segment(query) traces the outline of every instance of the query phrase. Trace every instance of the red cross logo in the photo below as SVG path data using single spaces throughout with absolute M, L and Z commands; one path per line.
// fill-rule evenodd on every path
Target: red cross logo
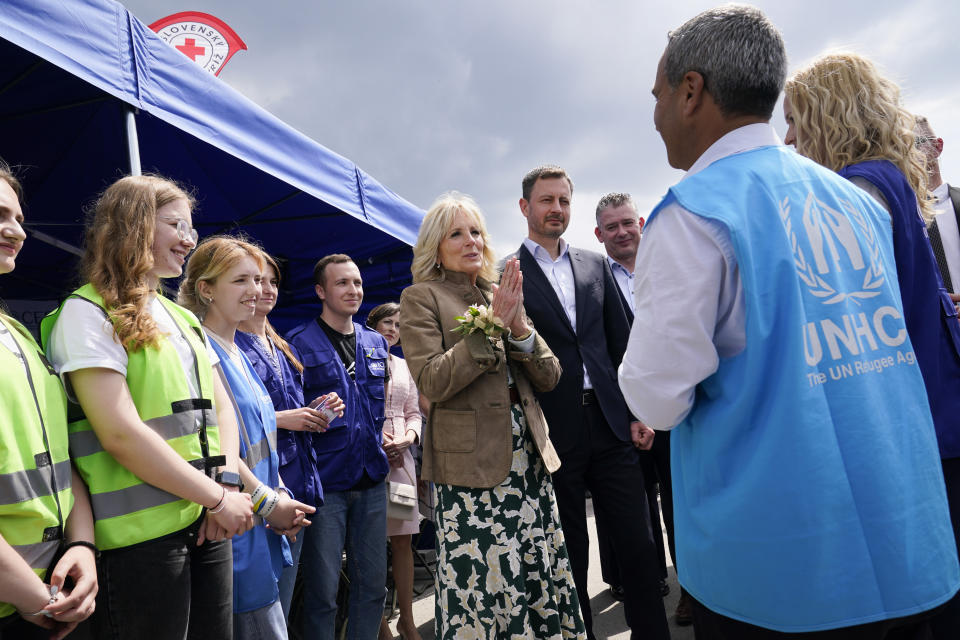
M 192 60 L 196 62 L 196 57 L 205 54 L 205 48 L 201 46 L 197 46 L 194 38 L 185 38 L 184 44 L 174 47 Z

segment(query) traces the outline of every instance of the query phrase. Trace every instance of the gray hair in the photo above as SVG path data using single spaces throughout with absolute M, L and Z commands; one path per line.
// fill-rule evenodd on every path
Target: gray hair
M 630 194 L 614 192 L 603 196 L 598 203 L 595 214 L 596 218 L 599 224 L 599 217 L 601 212 L 606 209 L 619 207 L 624 205 L 628 205 L 636 212 L 637 208 Z
M 664 71 L 670 87 L 677 87 L 687 72 L 694 71 L 703 76 L 705 89 L 713 98 L 724 116 L 746 115 L 770 118 L 785 82 L 787 63 L 785 48 L 780 32 L 759 9 L 745 5 L 726 5 L 705 11 L 668 33 L 668 42 L 664 56 Z

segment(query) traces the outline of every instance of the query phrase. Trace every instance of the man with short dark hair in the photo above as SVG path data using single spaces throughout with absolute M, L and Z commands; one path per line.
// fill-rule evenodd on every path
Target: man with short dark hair
M 675 532 L 680 582 L 692 594 L 697 640 L 802 637 L 819 638 L 920 638 L 927 624 L 924 615 L 957 594 L 960 576 L 929 405 L 903 318 L 888 214 L 864 191 L 782 145 L 768 122 L 785 80 L 786 57 L 780 33 L 757 8 L 729 4 L 702 13 L 670 33 L 654 82 L 654 123 L 664 141 L 671 166 L 688 171 L 648 217 L 636 264 L 635 321 L 618 378 L 631 410 L 646 425 L 671 432 Z
M 561 237 L 569 224 L 573 182 L 561 167 L 547 165 L 532 170 L 523 178 L 520 209 L 527 222 L 528 234 L 517 254 L 523 274 L 523 291 L 527 313 L 560 362 L 565 373 L 554 390 L 536 394 L 550 428 L 550 436 L 562 463 L 553 477 L 558 507 L 588 637 L 594 637 L 587 582 L 589 550 L 585 493 L 589 489 L 594 505 L 614 526 L 610 532 L 624 591 L 625 616 L 635 638 L 668 639 L 669 632 L 659 587 L 659 574 L 649 515 L 638 456 L 631 443 L 631 416 L 616 385 L 616 369 L 625 348 L 629 327 L 620 294 L 606 259 L 597 253 L 570 247 Z M 650 449 L 653 431 L 645 429 L 642 448 Z
M 323 306 L 320 316 L 292 330 L 286 337 L 302 357 L 304 398 L 315 398 L 335 390 L 345 403 L 344 417 L 333 420 L 325 432 L 311 434 L 312 450 L 288 453 L 310 458 L 317 467 L 325 498 L 314 517 L 314 523 L 303 544 L 304 606 L 304 637 L 330 640 L 334 638 L 341 556 L 346 547 L 350 583 L 348 637 L 354 639 L 376 638 L 380 626 L 386 582 L 386 501 L 385 478 L 390 468 L 381 446 L 388 350 L 386 340 L 378 333 L 352 321 L 363 300 L 362 278 L 358 267 L 348 255 L 334 253 L 319 260 L 314 270 L 315 291 Z

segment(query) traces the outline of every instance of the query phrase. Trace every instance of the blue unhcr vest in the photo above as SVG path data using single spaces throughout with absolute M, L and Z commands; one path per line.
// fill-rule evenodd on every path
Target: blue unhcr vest
M 260 482 L 273 489 L 278 486 L 278 457 L 276 451 L 276 425 L 274 407 L 265 388 L 242 351 L 243 371 L 236 365 L 217 342 L 211 338 L 210 342 L 220 359 L 220 367 L 226 379 L 225 384 L 237 416 L 240 433 L 240 457 Z M 287 539 L 268 530 L 261 521 L 252 529 L 232 539 L 233 559 L 233 609 L 235 613 L 249 612 L 271 604 L 279 598 L 278 582 L 283 566 L 292 566 L 292 559 Z
M 703 605 L 725 616 L 783 632 L 807 632 L 855 625 L 925 611 L 949 599 L 960 586 L 960 577 L 934 432 L 922 379 L 903 320 L 888 215 L 864 192 L 785 147 L 769 146 L 727 157 L 674 186 L 646 222 L 654 225 L 658 212 L 673 202 L 728 229 L 744 289 L 746 348 L 735 356 L 721 359 L 717 372 L 697 385 L 694 408 L 671 435 L 676 537 L 680 581 Z
M 316 320 L 311 320 L 289 332 L 287 339 L 301 355 L 304 368 L 304 397 L 307 402 L 330 391 L 336 391 L 345 403 L 344 417 L 333 420 L 327 432 L 311 434 L 318 471 L 325 491 L 345 491 L 357 484 L 365 470 L 371 479 L 378 482 L 384 479 L 389 471 L 389 465 L 382 449 L 382 427 L 384 419 L 385 385 L 388 352 L 386 341 L 379 333 L 354 323 L 356 342 L 355 380 L 351 379 L 334 347 Z
M 275 369 L 270 355 L 255 335 L 237 331 L 235 342 L 244 352 L 269 394 L 276 412 L 304 407 L 302 375 L 279 349 L 275 347 L 279 371 Z M 323 505 L 323 491 L 310 444 L 310 433 L 277 428 L 277 452 L 279 457 L 280 475 L 285 485 L 295 493 L 297 500 L 318 507 Z
M 842 177 L 860 176 L 874 184 L 884 195 L 889 206 L 894 229 L 894 251 L 906 324 L 924 379 L 942 458 L 960 457 L 960 323 L 957 319 L 957 311 L 944 285 L 929 242 L 924 222 L 918 213 L 915 194 L 902 173 L 890 161 L 865 161 L 838 171 Z

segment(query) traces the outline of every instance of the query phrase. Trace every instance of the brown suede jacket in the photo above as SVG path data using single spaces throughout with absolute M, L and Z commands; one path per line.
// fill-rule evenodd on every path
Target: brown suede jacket
M 430 400 L 430 411 L 423 435 L 423 456 L 422 477 L 435 482 L 474 488 L 492 488 L 507 478 L 512 462 L 512 433 L 507 366 L 517 388 L 528 427 L 547 470 L 552 473 L 559 468 L 560 462 L 551 442 L 547 425 L 533 390 L 548 391 L 556 385 L 562 372 L 559 362 L 539 335 L 535 336 L 534 350 L 530 354 L 519 351 L 503 338 L 492 341 L 480 332 L 465 336 L 451 331 L 459 325 L 455 318 L 463 315 L 470 305 L 490 304 L 491 284 L 479 277 L 474 287 L 466 274 L 444 270 L 442 279 L 414 284 L 403 291 L 400 306 L 400 335 L 404 356 L 421 395 Z

